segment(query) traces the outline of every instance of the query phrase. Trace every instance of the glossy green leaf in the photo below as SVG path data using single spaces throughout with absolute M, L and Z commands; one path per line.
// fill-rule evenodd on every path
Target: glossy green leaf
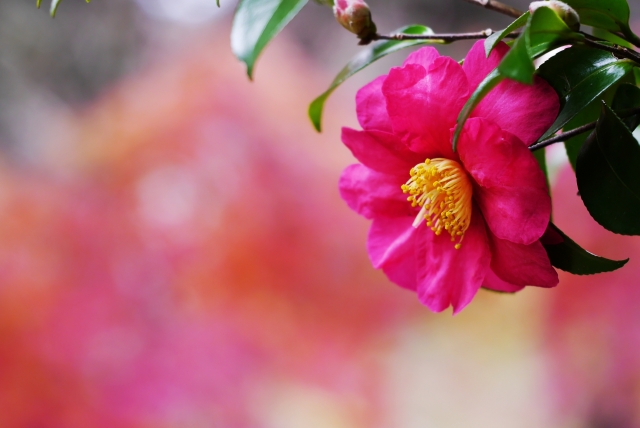
M 530 17 L 521 35 L 515 42 L 512 48 L 499 65 L 498 70 L 504 76 L 523 83 L 533 84 L 533 75 L 535 71 L 533 59 L 551 50 L 561 43 L 571 40 L 581 40 L 584 36 L 578 33 L 573 32 L 555 12 L 548 8 L 539 8 Z
M 592 217 L 605 228 L 613 232 L 626 235 L 640 235 L 640 174 L 637 169 L 640 164 L 640 146 L 627 127 L 607 105 L 603 103 L 602 112 L 596 127 L 582 147 L 577 159 L 576 174 L 580 196 Z
M 569 121 L 563 128 L 563 132 L 569 131 L 597 120 L 599 116 L 601 108 L 601 98 L 599 97 L 584 108 Z M 575 171 L 577 158 L 580 150 L 590 133 L 591 132 L 585 132 L 571 138 L 564 142 L 566 152 L 573 170 Z
M 529 12 L 527 11 L 522 15 L 514 21 L 507 27 L 503 30 L 499 32 L 495 32 L 485 40 L 484 45 L 486 56 L 488 57 L 495 46 L 508 35 L 513 32 L 517 29 L 524 26 L 527 22 L 529 17 Z
M 505 77 L 500 74 L 496 68 L 490 73 L 485 78 L 478 86 L 467 102 L 464 105 L 457 119 L 457 122 L 452 141 L 453 150 L 456 151 L 458 139 L 466 121 L 473 110 L 487 94 L 501 82 Z
M 564 2 L 571 6 L 579 14 L 581 23 L 587 25 L 605 29 L 611 31 L 618 32 L 622 30 L 619 24 L 628 25 L 630 14 L 629 6 L 626 0 L 564 0 Z
M 365 48 L 355 57 L 340 71 L 326 91 L 319 96 L 310 104 L 308 112 L 310 118 L 316 130 L 321 132 L 321 119 L 325 101 L 338 86 L 350 77 L 370 64 L 389 54 L 408 47 L 430 43 L 440 43 L 436 40 L 405 40 L 401 41 L 393 40 L 373 43 Z M 412 25 L 397 30 L 393 33 L 424 35 L 434 34 L 430 28 L 420 25 Z
M 594 274 L 613 271 L 618 269 L 625 265 L 629 259 L 623 260 L 612 260 L 598 256 L 587 251 L 582 248 L 572 240 L 553 224 L 551 222 L 550 227 L 558 236 L 557 242 L 543 244 L 552 265 L 557 268 L 573 274 L 582 275 Z M 556 241 L 554 239 L 549 241 Z
M 518 37 L 512 47 L 502 60 L 497 69 L 502 76 L 524 83 L 529 84 L 533 84 L 533 76 L 535 69 L 529 46 L 529 33 L 526 29 L 522 35 Z
M 632 84 L 626 83 L 622 83 L 617 89 L 611 105 L 613 110 L 620 113 L 631 109 L 640 107 L 640 88 Z M 640 114 L 636 114 L 634 115 L 625 117 L 621 119 L 632 133 L 640 123 Z
M 544 63 L 538 70 L 538 74 L 550 83 L 558 94 L 562 107 L 558 116 L 547 132 L 542 136 L 541 140 L 549 137 L 561 128 L 579 112 L 597 98 L 607 89 L 624 77 L 633 67 L 633 63 L 628 60 L 620 60 L 608 52 L 589 48 L 582 46 L 575 46 L 558 53 Z
M 255 62 L 264 48 L 293 18 L 309 0 L 241 0 L 237 8 L 233 21 L 231 33 L 231 44 L 232 50 L 236 57 L 246 64 L 248 77 L 252 79 Z

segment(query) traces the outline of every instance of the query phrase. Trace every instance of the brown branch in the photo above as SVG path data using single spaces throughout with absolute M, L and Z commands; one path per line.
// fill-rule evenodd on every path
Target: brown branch
M 589 38 L 585 38 L 583 42 L 587 45 L 594 48 L 604 50 L 612 53 L 616 56 L 620 58 L 624 58 L 629 59 L 633 61 L 637 64 L 640 64 L 640 55 L 636 52 L 621 46 L 617 45 L 612 45 L 612 46 L 597 42 Z
M 529 146 L 529 151 L 534 151 L 558 142 L 565 141 L 575 136 L 594 129 L 595 129 L 598 121 L 595 121 L 573 129 L 564 133 L 558 134 L 545 140 L 533 144 Z M 640 108 L 634 108 L 632 109 L 627 109 L 615 112 L 621 118 L 625 118 L 640 113 Z
M 518 18 L 524 13 L 512 7 L 498 1 L 494 0 L 465 0 L 469 2 L 483 7 L 506 15 L 511 17 Z
M 376 34 L 373 39 L 374 40 L 436 40 L 445 43 L 461 40 L 472 39 L 481 39 L 486 38 L 495 33 L 492 29 L 488 29 L 479 32 L 459 33 L 454 33 L 432 34 L 425 35 L 409 34 L 400 33 L 398 34 L 384 35 Z M 512 38 L 517 37 L 520 33 L 511 33 L 505 37 Z

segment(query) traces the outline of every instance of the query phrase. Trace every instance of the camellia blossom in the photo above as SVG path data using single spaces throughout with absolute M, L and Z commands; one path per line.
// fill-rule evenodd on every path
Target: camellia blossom
M 558 278 L 540 241 L 550 221 L 551 203 L 544 175 L 528 148 L 552 123 L 559 111 L 559 98 L 546 82 L 537 77 L 533 86 L 506 80 L 490 92 L 475 109 L 462 130 L 456 152 L 452 150 L 452 136 L 460 110 L 478 85 L 498 64 L 510 48 L 501 42 L 486 59 L 482 41 L 473 46 L 462 65 L 448 57 L 440 56 L 435 48 L 427 47 L 412 53 L 403 64 L 365 86 L 357 93 L 357 116 L 363 131 L 342 128 L 342 140 L 361 163 L 347 167 L 340 179 L 341 196 L 353 210 L 373 221 L 368 238 L 367 249 L 374 267 L 382 269 L 391 281 L 405 288 L 416 291 L 421 302 L 437 313 L 452 305 L 455 315 L 470 302 L 480 287 L 505 292 L 517 292 L 527 285 L 550 287 L 557 285 Z

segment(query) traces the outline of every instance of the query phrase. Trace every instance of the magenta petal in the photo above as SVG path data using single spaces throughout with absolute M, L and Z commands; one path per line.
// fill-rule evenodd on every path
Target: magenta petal
M 457 62 L 447 57 L 437 57 L 427 69 L 417 64 L 408 64 L 402 67 L 392 69 L 383 84 L 382 90 L 386 100 L 387 108 L 394 132 L 402 138 L 412 151 L 423 154 L 427 157 L 442 157 L 455 159 L 456 157 L 451 148 L 450 131 L 455 125 L 457 117 L 468 96 L 468 85 L 466 76 Z
M 544 248 L 541 243 L 537 241 L 529 245 L 523 245 L 500 239 L 490 235 L 490 243 L 492 255 L 491 268 L 499 278 L 509 283 L 521 286 L 525 286 L 529 285 L 543 287 L 553 287 L 557 285 L 559 280 L 557 273 L 551 264 Z
M 534 157 L 518 138 L 507 132 L 502 131 L 497 125 L 485 119 L 473 118 L 468 120 L 460 136 L 458 151 L 461 160 L 466 170 L 474 179 L 478 186 L 474 186 L 474 199 L 478 204 L 491 231 L 499 238 L 522 244 L 530 244 L 539 239 L 546 230 L 551 215 L 551 202 L 544 175 Z
M 484 98 L 472 113 L 472 117 L 483 117 L 491 120 L 497 124 L 504 130 L 515 135 L 527 146 L 536 141 L 553 122 L 558 114 L 560 106 L 558 96 L 547 82 L 536 76 L 533 85 L 527 85 L 511 80 L 505 80 L 490 92 Z M 466 58 L 463 67 L 469 80 L 469 84 L 472 92 L 484 77 L 497 66 L 501 59 L 508 51 L 508 47 L 503 43 L 498 44 L 491 54 L 489 58 L 485 57 L 483 42 L 479 41 L 475 43 Z
M 520 286 L 509 283 L 505 281 L 500 278 L 489 268 L 483 284 L 483 288 L 506 293 L 514 293 L 522 290 L 525 286 Z
M 471 224 L 466 232 L 460 249 L 456 250 L 450 236 L 445 232 L 438 236 L 423 225 L 417 229 L 421 232 L 417 237 L 417 267 L 418 295 L 421 302 L 435 312 L 441 312 L 451 305 L 455 314 L 461 310 L 471 301 L 482 284 L 489 269 L 491 255 L 484 223 L 479 212 L 475 208 Z
M 440 57 L 439 51 L 433 47 L 428 47 L 424 47 L 413 52 L 407 57 L 403 64 L 403 65 L 412 64 L 417 64 L 422 66 L 427 70 L 436 58 Z
M 363 87 L 357 92 L 356 99 L 356 112 L 359 123 L 364 130 L 377 130 L 390 133 L 392 130 L 391 123 L 387 111 L 385 98 L 382 92 L 382 86 L 387 76 L 382 75 Z
M 406 180 L 397 176 L 379 173 L 359 164 L 354 164 L 344 170 L 339 181 L 339 188 L 340 194 L 350 208 L 366 218 L 410 216 L 415 216 L 417 211 L 407 200 L 406 195 L 401 191 L 401 186 Z
M 501 42 L 496 45 L 487 59 L 484 47 L 484 41 L 481 40 L 474 43 L 474 44 L 466 56 L 462 67 L 467 76 L 471 93 L 475 90 L 481 81 L 492 71 L 497 67 L 502 59 L 510 49 L 505 43 Z
M 367 245 L 369 256 L 374 267 L 383 271 L 392 282 L 404 288 L 416 290 L 416 267 L 415 236 L 418 231 L 412 227 L 413 217 L 403 217 L 401 218 L 380 218 L 374 219 L 368 236 Z
M 383 173 L 403 176 L 405 181 L 408 177 L 409 172 L 416 164 L 426 161 L 424 157 L 409 150 L 396 135 L 378 131 L 358 131 L 348 128 L 342 128 L 342 141 L 352 152 L 355 157 L 364 165 L 371 169 Z

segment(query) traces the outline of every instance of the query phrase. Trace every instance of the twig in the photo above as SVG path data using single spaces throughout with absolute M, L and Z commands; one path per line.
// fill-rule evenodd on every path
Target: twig
M 429 34 L 428 35 L 406 34 L 403 33 L 387 35 L 382 35 L 378 34 L 374 36 L 373 40 L 437 40 L 447 43 L 459 40 L 472 39 L 481 39 L 486 38 L 492 35 L 494 31 L 490 29 L 478 32 L 462 33 Z M 512 38 L 517 37 L 520 33 L 511 33 L 505 37 Z
M 587 45 L 595 48 L 607 51 L 612 53 L 618 57 L 630 59 L 631 60 L 640 65 L 640 55 L 634 51 L 617 45 L 610 46 L 605 44 L 599 43 L 589 38 L 585 38 L 583 42 Z
M 495 0 L 466 0 L 466 1 L 503 14 L 516 18 L 520 17 L 523 13 L 517 9 Z
M 575 136 L 594 129 L 595 129 L 598 121 L 595 121 L 573 129 L 564 133 L 558 134 L 545 140 L 533 144 L 528 147 L 531 152 L 545 147 L 560 141 L 565 141 Z M 627 109 L 615 112 L 621 118 L 625 118 L 640 113 L 640 108 L 635 108 L 631 109 Z

